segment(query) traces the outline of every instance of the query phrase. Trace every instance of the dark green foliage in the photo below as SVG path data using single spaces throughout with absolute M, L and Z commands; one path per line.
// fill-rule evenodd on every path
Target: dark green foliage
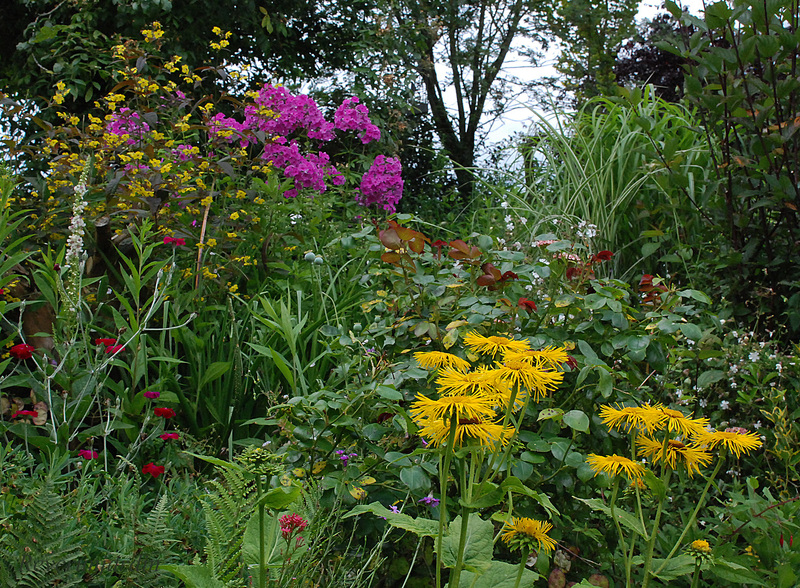
M 797 116 L 800 99 L 797 53 L 800 13 L 796 1 L 772 0 L 768 2 L 719 2 L 709 5 L 703 20 L 681 11 L 673 2 L 667 2 L 667 8 L 687 26 L 694 26 L 694 32 L 678 50 L 665 43 L 659 47 L 678 53 L 690 62 L 686 79 L 686 99 L 699 110 L 712 154 L 714 177 L 706 189 L 714 200 L 706 213 L 714 219 L 708 235 L 717 252 L 707 266 L 722 295 L 734 305 L 732 311 L 739 319 L 752 319 L 759 329 L 779 330 L 792 339 L 800 329 L 800 268 L 798 264 L 800 187 L 798 172 L 800 157 L 800 120 Z

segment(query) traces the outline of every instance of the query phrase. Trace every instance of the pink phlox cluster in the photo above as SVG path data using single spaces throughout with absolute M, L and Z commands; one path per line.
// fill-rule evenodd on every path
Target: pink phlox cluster
M 377 205 L 390 212 L 395 212 L 396 205 L 402 197 L 404 183 L 401 177 L 401 164 L 398 158 L 388 158 L 383 155 L 378 155 L 367 173 L 363 176 L 360 186 L 360 195 L 356 195 L 356 201 L 363 206 Z
M 363 144 L 367 144 L 374 140 L 379 140 L 381 135 L 380 130 L 377 126 L 372 123 L 369 117 L 369 111 L 365 105 L 359 103 L 359 98 L 354 96 L 343 101 L 336 111 L 334 116 L 334 120 L 336 128 L 343 131 L 354 131 L 361 132 L 360 139 Z
M 286 136 L 298 131 L 305 130 L 308 137 L 322 141 L 331 141 L 334 137 L 334 125 L 325 120 L 313 99 L 306 95 L 293 96 L 286 88 L 265 84 L 255 100 L 256 106 L 251 105 L 245 108 L 245 125 L 249 128 L 256 129 L 273 136 Z M 276 113 L 275 117 L 261 115 L 266 109 Z
M 138 113 L 128 108 L 121 108 L 119 113 L 115 113 L 107 123 L 106 128 L 107 133 L 119 136 L 127 135 L 130 137 L 126 140 L 126 144 L 133 145 L 146 133 L 150 131 L 149 125 L 141 119 Z
M 171 153 L 181 161 L 186 161 L 192 158 L 193 154 L 194 147 L 191 145 L 185 144 L 181 144 L 176 147 Z
M 223 113 L 218 113 L 208 121 L 208 131 L 211 136 L 218 137 L 226 142 L 231 143 L 240 138 L 243 147 L 250 143 L 243 135 L 248 126 L 246 123 L 241 123 L 233 118 L 227 117 Z M 231 133 L 222 133 L 226 136 L 219 136 L 222 131 L 234 131 Z
M 324 178 L 329 177 L 334 185 L 342 185 L 346 179 L 330 163 L 330 157 L 325 152 L 302 154 L 296 141 L 288 142 L 282 138 L 270 144 L 266 144 L 262 157 L 270 161 L 277 168 L 283 168 L 285 176 L 293 179 L 295 188 L 285 191 L 284 196 L 288 198 L 293 198 L 297 196 L 298 190 L 309 188 L 321 193 L 325 192 L 327 188 Z

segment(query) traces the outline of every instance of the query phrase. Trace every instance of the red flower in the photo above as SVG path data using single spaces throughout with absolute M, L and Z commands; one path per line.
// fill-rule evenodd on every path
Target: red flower
M 613 257 L 614 253 L 607 250 L 603 250 L 592 256 L 592 261 L 596 262 L 601 261 L 608 261 Z
M 143 394 L 145 398 L 151 399 L 156 399 L 160 397 L 160 392 L 156 391 L 145 391 Z
M 15 419 L 22 416 L 38 417 L 38 411 L 34 410 L 18 410 L 12 414 L 11 419 Z
M 157 466 L 151 462 L 142 467 L 142 474 L 149 474 L 156 478 L 165 472 L 165 466 Z
M 308 522 L 299 515 L 295 514 L 285 515 L 279 519 L 280 526 L 282 535 L 284 539 L 288 540 L 291 535 L 296 531 L 301 532 L 307 527 Z
M 578 364 L 577 359 L 570 355 L 568 355 L 568 358 L 565 364 L 572 369 L 576 369 L 578 368 Z
M 523 297 L 519 299 L 518 304 L 519 307 L 525 309 L 529 312 L 537 311 L 537 307 L 534 301 L 528 299 Z
M 124 349 L 124 345 L 110 345 L 106 347 L 105 352 L 107 354 L 114 354 L 118 352 L 123 349 Z
M 168 419 L 174 417 L 176 414 L 174 410 L 170 408 L 162 407 L 155 407 L 154 410 L 154 414 L 157 416 L 163 417 Z
M 97 451 L 87 450 L 81 450 L 78 452 L 79 456 L 80 456 L 86 460 L 96 459 L 100 456 L 99 455 Z
M 95 344 L 98 345 L 112 346 L 117 344 L 117 339 L 109 338 L 99 338 L 95 339 Z
M 23 360 L 30 359 L 35 349 L 32 345 L 27 344 L 23 343 L 12 346 L 9 351 L 11 355 L 15 358 L 19 360 Z
M 179 433 L 165 433 L 158 436 L 163 440 L 178 440 L 180 437 Z
M 163 240 L 164 244 L 171 244 L 175 247 L 180 246 L 185 246 L 185 239 L 181 238 L 176 238 L 169 236 L 165 236 Z
M 640 288 L 643 287 L 652 287 L 653 285 L 653 276 L 649 274 L 644 274 L 641 279 L 639 284 Z

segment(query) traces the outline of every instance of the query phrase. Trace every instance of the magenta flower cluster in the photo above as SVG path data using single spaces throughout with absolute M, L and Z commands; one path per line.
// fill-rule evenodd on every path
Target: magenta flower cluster
M 335 139 L 335 131 L 357 132 L 363 145 L 380 140 L 380 129 L 370 121 L 368 108 L 355 97 L 347 98 L 336 110 L 333 123 L 327 122 L 313 99 L 306 95 L 293 95 L 284 87 L 267 84 L 258 92 L 253 104 L 246 106 L 244 123 L 218 113 L 208 123 L 209 135 L 228 143 L 238 141 L 243 148 L 253 143 L 265 143 L 261 157 L 294 181 L 294 186 L 283 193 L 286 198 L 295 198 L 300 190 L 309 189 L 321 193 L 326 191 L 328 183 L 339 186 L 345 183 L 345 177 L 331 164 L 329 155 L 323 151 L 309 152 L 301 148 L 300 140 L 307 139 L 323 143 Z M 403 181 L 400 177 L 400 160 L 379 156 L 362 182 L 361 197 L 356 200 L 364 206 L 375 204 L 392 213 L 402 194 Z M 183 159 L 185 149 L 178 155 Z
M 110 120 L 106 123 L 106 132 L 118 136 L 128 135 L 130 137 L 126 140 L 126 144 L 133 145 L 146 133 L 150 131 L 149 125 L 141 119 L 138 113 L 125 107 L 120 109 L 120 112 L 112 115 Z
M 345 100 L 339 107 L 335 113 L 334 118 L 336 128 L 345 131 L 362 131 L 360 138 L 363 144 L 367 144 L 374 140 L 379 140 L 381 135 L 379 128 L 373 124 L 369 118 L 369 112 L 366 106 L 359 103 L 359 98 L 354 96 Z
M 401 164 L 399 159 L 378 155 L 374 161 L 368 172 L 363 176 L 360 188 L 360 195 L 356 195 L 356 201 L 363 206 L 377 205 L 390 212 L 395 212 L 396 205 L 402 197 L 403 183 L 401 176 Z

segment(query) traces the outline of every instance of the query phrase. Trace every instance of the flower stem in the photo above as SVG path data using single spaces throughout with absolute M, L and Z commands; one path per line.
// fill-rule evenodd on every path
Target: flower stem
M 519 565 L 515 582 L 514 588 L 519 588 L 520 583 L 524 572 L 528 557 L 529 553 L 529 549 L 523 546 L 521 560 Z
M 455 587 L 459 586 L 461 572 L 463 567 L 464 553 L 466 543 L 469 518 L 471 509 L 462 506 L 462 513 L 461 528 L 459 541 L 457 561 L 449 582 L 449 586 Z
M 650 572 L 655 543 L 658 535 L 660 519 L 663 511 L 664 504 L 666 500 L 666 491 L 668 488 L 669 480 L 673 470 L 665 464 L 664 471 L 662 478 L 665 489 L 665 493 L 659 502 L 652 528 L 649 541 L 648 541 L 644 567 L 644 574 L 641 588 L 647 588 L 650 580 Z
M 451 418 L 450 429 L 447 444 L 445 448 L 444 461 L 443 467 L 440 459 L 439 478 L 440 476 L 440 508 L 439 525 L 436 543 L 437 564 L 436 565 L 436 588 L 441 588 L 442 548 L 442 541 L 447 515 L 447 483 L 449 475 L 450 464 L 453 453 L 453 446 L 458 422 L 456 418 Z

